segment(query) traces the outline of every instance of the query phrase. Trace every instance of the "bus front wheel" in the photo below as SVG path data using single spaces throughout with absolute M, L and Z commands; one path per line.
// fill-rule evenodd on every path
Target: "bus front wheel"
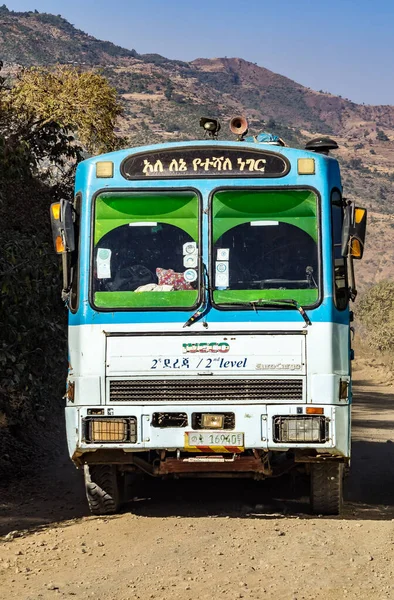
M 116 465 L 84 465 L 84 472 L 86 496 L 91 513 L 95 515 L 104 515 L 116 513 L 120 508 L 122 499 L 123 479 L 119 474 Z
M 341 510 L 343 498 L 343 479 L 344 467 L 343 463 L 335 462 L 327 462 L 325 463 L 313 463 L 311 466 L 311 482 L 310 499 L 312 512 L 316 514 L 329 515 L 338 515 Z

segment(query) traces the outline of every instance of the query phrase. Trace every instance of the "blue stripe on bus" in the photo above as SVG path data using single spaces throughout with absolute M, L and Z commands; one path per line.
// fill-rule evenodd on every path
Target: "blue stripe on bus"
M 85 305 L 85 309 L 69 316 L 69 326 L 92 324 L 124 324 L 179 323 L 183 325 L 195 311 L 175 311 L 115 312 L 96 312 L 89 306 Z M 220 311 L 212 309 L 207 318 L 208 324 L 223 323 L 240 323 L 250 322 L 251 327 L 260 323 L 304 323 L 303 316 L 296 310 L 258 310 L 258 312 L 250 311 Z M 322 306 L 315 309 L 306 311 L 312 323 L 324 323 L 349 324 L 349 314 L 347 310 L 338 311 Z M 193 326 L 185 330 L 185 334 L 189 331 L 193 331 Z

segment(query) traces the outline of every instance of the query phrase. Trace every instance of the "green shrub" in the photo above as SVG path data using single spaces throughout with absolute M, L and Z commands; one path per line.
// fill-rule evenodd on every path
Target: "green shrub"
M 27 464 L 37 457 L 44 443 L 56 433 L 62 420 L 63 397 L 67 367 L 66 330 L 67 311 L 60 300 L 61 272 L 58 257 L 54 254 L 49 218 L 49 204 L 61 197 L 72 197 L 73 192 L 71 182 L 75 166 L 89 145 L 82 146 L 84 126 L 89 130 L 93 143 L 97 144 L 95 126 L 102 106 L 104 117 L 108 117 L 104 89 L 108 85 L 100 75 L 96 81 L 97 98 L 93 98 L 90 125 L 87 121 L 92 94 L 86 93 L 86 84 L 81 84 L 84 95 L 67 93 L 67 82 L 59 72 L 37 70 L 23 71 L 10 90 L 0 75 L 0 344 L 0 478 L 16 474 L 20 466 Z M 118 142 L 113 130 L 115 119 L 105 129 L 114 143 Z M 72 87 L 78 84 L 77 72 L 69 72 L 69 82 Z M 81 128 L 75 120 L 79 110 L 84 123 Z M 109 149 L 108 138 L 103 141 L 103 150 Z M 114 98 L 112 88 L 107 88 L 109 95 Z M 59 84 L 53 88 L 50 82 Z M 116 110 L 120 107 L 115 100 Z
M 388 281 L 382 281 L 365 292 L 358 304 L 356 311 L 357 317 L 360 323 L 362 335 L 366 343 L 372 350 L 382 352 L 394 352 L 394 282 Z
M 378 128 L 377 133 L 377 137 L 376 135 L 377 140 L 385 142 L 390 140 L 386 133 L 383 130 L 379 130 Z

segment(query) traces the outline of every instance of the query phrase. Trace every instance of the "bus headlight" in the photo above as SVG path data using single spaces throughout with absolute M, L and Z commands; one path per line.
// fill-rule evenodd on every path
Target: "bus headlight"
M 223 429 L 224 427 L 224 415 L 222 414 L 202 414 L 202 418 L 201 425 L 202 423 L 202 428 L 207 429 Z
M 328 438 L 328 419 L 324 416 L 277 416 L 273 418 L 274 426 L 274 442 L 279 443 L 325 443 Z
M 132 417 L 128 418 L 84 418 L 85 441 L 89 443 L 125 443 L 129 442 L 134 443 L 137 441 L 137 436 L 136 417 Z

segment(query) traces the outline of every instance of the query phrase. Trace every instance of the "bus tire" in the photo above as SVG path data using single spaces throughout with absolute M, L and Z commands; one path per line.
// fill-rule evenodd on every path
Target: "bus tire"
M 121 478 L 119 476 L 116 465 L 84 465 L 84 471 L 86 495 L 90 511 L 94 515 L 104 515 L 113 514 L 117 512 L 121 506 L 122 492 Z
M 327 462 L 325 463 L 313 463 L 311 466 L 311 478 L 310 501 L 313 514 L 332 515 L 337 515 L 341 512 L 343 497 L 343 463 L 335 462 Z

